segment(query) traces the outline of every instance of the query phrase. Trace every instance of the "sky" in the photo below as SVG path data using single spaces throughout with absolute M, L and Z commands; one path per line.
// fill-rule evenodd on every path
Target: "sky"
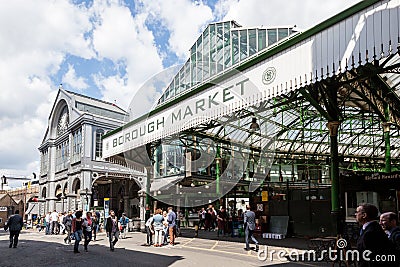
M 42 141 L 48 125 L 48 119 L 60 84 L 67 90 L 114 103 L 127 110 L 131 100 L 140 87 L 154 75 L 172 66 L 183 63 L 187 60 L 190 47 L 209 23 L 219 21 L 234 20 L 244 27 L 296 25 L 298 29 L 306 30 L 353 5 L 360 1 L 350 0 L 285 0 L 207 0 L 201 1 L 179 0 L 111 0 L 107 1 L 47 0 L 30 1 L 18 0 L 3 1 L 0 7 L 0 175 L 31 178 L 33 172 L 39 175 L 40 163 L 40 156 L 38 148 Z M 21 182 L 10 182 L 11 187 L 20 186 Z M 159 99 L 148 99 L 144 101 L 155 102 Z

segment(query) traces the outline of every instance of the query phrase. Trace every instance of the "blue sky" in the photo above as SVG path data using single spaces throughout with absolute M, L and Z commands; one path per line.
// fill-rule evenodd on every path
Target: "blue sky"
M 307 29 L 349 7 L 359 1 L 345 1 L 331 0 L 325 1 L 322 7 L 319 0 L 289 0 L 285 1 L 271 0 L 215 0 L 201 1 L 179 0 L 129 0 L 89 1 L 48 0 L 30 1 L 16 0 L 2 3 L 0 12 L 0 175 L 10 175 L 31 176 L 32 172 L 39 173 L 40 160 L 37 148 L 43 139 L 48 123 L 48 119 L 60 82 L 65 89 L 114 103 L 126 109 L 138 89 L 152 76 L 171 66 L 185 62 L 188 57 L 188 50 L 208 23 L 225 20 L 235 20 L 244 27 L 261 26 L 297 25 L 298 29 Z M 151 102 L 157 101 L 157 93 L 153 99 L 145 99 Z

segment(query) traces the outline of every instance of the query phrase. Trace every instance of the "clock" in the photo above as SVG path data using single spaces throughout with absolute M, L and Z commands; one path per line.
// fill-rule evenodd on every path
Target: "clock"
M 66 105 L 62 110 L 58 120 L 57 127 L 57 135 L 61 135 L 63 133 L 67 130 L 69 123 L 69 119 L 68 108 Z

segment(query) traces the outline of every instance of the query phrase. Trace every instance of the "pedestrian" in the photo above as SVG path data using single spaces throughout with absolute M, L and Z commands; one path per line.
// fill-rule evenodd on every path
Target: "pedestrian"
M 126 213 L 122 213 L 122 215 L 119 221 L 121 227 L 120 228 L 121 234 L 121 238 L 124 239 L 126 238 L 126 233 L 128 229 L 129 219 L 126 215 Z
M 74 253 L 79 253 L 79 244 L 82 238 L 83 227 L 82 212 L 81 210 L 75 212 L 75 218 L 73 218 L 72 223 L 72 229 L 74 236 L 75 240 L 74 247 Z
M 65 238 L 64 239 L 64 243 L 72 244 L 71 243 L 71 238 L 72 222 L 73 218 L 72 213 L 72 211 L 68 211 L 68 213 L 65 217 L 64 215 L 63 223 L 65 227 L 66 234 L 67 234 Z
M 95 211 L 92 217 L 92 223 L 93 237 L 93 241 L 96 241 L 97 234 L 99 226 L 99 222 L 100 218 L 98 217 L 97 216 Z
M 175 244 L 176 230 L 176 220 L 177 216 L 172 207 L 168 207 L 168 216 L 167 214 L 168 228 L 169 237 L 170 241 L 169 244 L 173 246 Z
M 162 245 L 162 234 L 164 226 L 163 221 L 164 223 L 164 216 L 162 215 L 163 211 L 161 209 L 157 209 L 154 216 L 153 217 L 153 223 L 155 235 L 155 242 L 154 246 L 157 247 L 161 247 Z
M 390 262 L 375 262 L 375 259 L 384 257 L 388 254 L 394 253 L 394 247 L 389 240 L 382 228 L 376 220 L 378 217 L 378 209 L 375 205 L 367 203 L 363 203 L 358 206 L 355 214 L 357 222 L 362 226 L 360 231 L 360 235 L 357 241 L 357 248 L 359 252 L 359 255 L 365 255 L 364 251 L 368 250 L 367 254 L 368 258 L 360 257 L 358 267 L 370 266 L 368 267 L 377 266 L 390 266 Z
M 46 235 L 50 235 L 51 233 L 50 228 L 51 230 L 51 219 L 50 214 L 52 213 L 48 212 L 45 217 L 44 223 L 45 225 L 45 233 Z
M 84 251 L 87 252 L 88 252 L 88 245 L 92 238 L 92 214 L 91 212 L 87 212 L 86 214 L 86 218 L 84 220 L 83 226 L 84 244 Z
M 147 241 L 146 245 L 149 246 L 153 245 L 152 238 L 153 233 L 154 235 L 153 224 L 153 217 L 151 214 L 150 217 L 146 222 L 145 225 L 147 237 Z
M 400 228 L 398 225 L 398 219 L 397 215 L 393 212 L 387 212 L 380 215 L 380 225 L 387 235 L 389 239 L 394 245 L 397 251 L 397 253 L 400 253 Z
M 200 227 L 205 227 L 206 212 L 204 207 L 203 206 L 199 212 L 199 224 L 198 226 L 200 230 L 202 228 Z
M 59 215 L 58 217 L 58 213 L 55 209 L 50 215 L 51 221 L 51 225 L 50 234 L 57 235 L 59 231 L 58 221 Z
M 109 238 L 110 248 L 111 251 L 114 251 L 114 247 L 115 245 L 118 241 L 119 232 L 118 227 L 118 220 L 113 210 L 110 210 L 110 215 L 107 219 L 106 222 L 106 226 L 105 226 L 108 238 Z
M 65 233 L 65 226 L 64 224 L 65 212 L 61 213 L 59 215 L 59 221 L 60 231 L 59 231 L 63 236 Z
M 227 217 L 228 217 L 226 211 L 224 207 L 221 207 L 219 212 L 217 216 L 218 231 L 217 234 L 218 238 L 221 235 L 225 236 L 225 232 Z
M 258 251 L 259 249 L 259 244 L 255 237 L 254 237 L 253 233 L 255 229 L 255 215 L 254 210 L 253 212 L 248 204 L 246 207 L 246 211 L 243 216 L 244 216 L 244 221 L 245 237 L 245 241 L 246 245 L 245 250 L 250 250 L 249 243 L 249 239 L 250 237 L 255 244 L 256 244 L 256 248 L 255 251 Z
M 19 214 L 19 210 L 16 210 L 14 215 L 10 216 L 7 222 L 7 224 L 5 228 L 5 230 L 9 229 L 9 239 L 10 241 L 9 248 L 16 248 L 18 243 L 18 238 L 23 226 L 23 220 L 21 216 Z

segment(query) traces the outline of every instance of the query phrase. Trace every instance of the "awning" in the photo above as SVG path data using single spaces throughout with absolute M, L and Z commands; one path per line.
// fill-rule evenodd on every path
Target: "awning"
M 26 215 L 33 214 L 38 214 L 39 212 L 39 203 L 33 202 L 29 202 L 28 205 L 27 212 L 26 210 Z

